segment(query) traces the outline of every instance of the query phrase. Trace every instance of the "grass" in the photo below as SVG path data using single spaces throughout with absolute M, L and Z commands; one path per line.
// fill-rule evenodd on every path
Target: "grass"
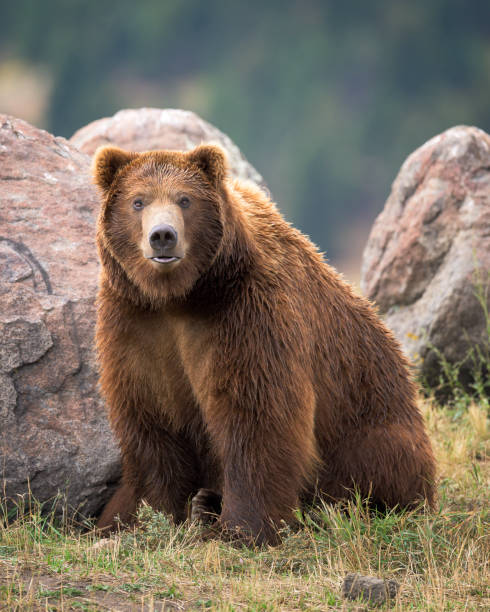
M 35 502 L 7 524 L 0 522 L 0 609 L 13 610 L 245 610 L 252 611 L 289 610 L 345 610 L 364 609 L 341 599 L 340 586 L 343 578 L 349 571 L 397 579 L 402 585 L 399 595 L 392 605 L 394 610 L 490 610 L 489 484 L 490 479 L 488 405 L 473 403 L 465 410 L 442 408 L 430 400 L 421 399 L 421 405 L 436 452 L 439 469 L 439 506 L 435 512 L 410 512 L 371 516 L 360 501 L 343 510 L 327 506 L 314 508 L 303 519 L 303 528 L 295 532 L 284 530 L 284 541 L 279 547 L 259 550 L 238 549 L 219 541 L 201 542 L 197 526 L 174 527 L 164 516 L 143 505 L 140 511 L 141 528 L 101 542 L 92 531 L 83 533 L 76 524 L 66 519 L 60 524 L 52 515 L 44 516 Z

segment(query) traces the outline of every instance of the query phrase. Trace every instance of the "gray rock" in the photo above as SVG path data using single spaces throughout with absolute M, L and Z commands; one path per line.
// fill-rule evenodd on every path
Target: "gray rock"
M 71 137 L 70 142 L 80 150 L 91 156 L 100 145 L 112 144 L 127 150 L 139 151 L 163 149 L 187 151 L 202 143 L 220 144 L 226 151 L 231 173 L 235 178 L 252 181 L 261 186 L 265 185 L 262 177 L 249 163 L 229 137 L 191 111 L 173 109 L 142 108 L 121 110 L 113 116 L 95 121 L 80 129 Z
M 62 492 L 70 505 L 87 515 L 94 514 L 107 499 L 120 470 L 118 451 L 106 419 L 105 408 L 97 391 L 97 372 L 92 350 L 95 314 L 94 301 L 97 283 L 98 266 L 94 237 L 94 226 L 98 203 L 95 191 L 90 182 L 90 158 L 79 152 L 64 139 L 56 138 L 17 119 L 0 114 L 0 187 L 2 210 L 0 221 L 0 489 L 10 499 L 32 492 L 37 499 L 44 502 Z
M 435 383 L 440 372 L 439 358 L 433 346 L 452 364 L 463 360 L 472 346 L 483 348 L 488 345 L 488 333 L 483 309 L 475 294 L 479 286 L 486 302 L 489 307 L 490 253 L 490 136 L 475 127 L 458 126 L 432 139 L 408 157 L 393 185 L 391 194 L 373 227 L 363 256 L 361 286 L 365 294 L 376 302 L 387 323 L 393 330 L 409 355 L 429 382 Z M 471 365 L 468 361 L 462 369 L 463 376 L 468 378 Z
M 377 606 L 381 605 L 387 601 L 396 597 L 400 586 L 394 579 L 386 580 L 370 576 L 365 576 L 354 573 L 349 573 L 345 578 L 342 585 L 342 594 L 344 598 L 351 600 L 356 600 L 360 598 L 365 602 L 372 606 Z

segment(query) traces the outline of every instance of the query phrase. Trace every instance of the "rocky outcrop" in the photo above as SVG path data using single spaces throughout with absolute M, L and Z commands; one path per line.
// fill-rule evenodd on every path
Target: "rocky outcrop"
M 98 207 L 98 199 L 90 177 L 91 158 L 63 138 L 57 138 L 18 119 L 0 114 L 0 489 L 10 499 L 31 492 L 42 503 L 62 492 L 70 505 L 86 515 L 94 515 L 105 502 L 120 474 L 119 453 L 107 423 L 105 407 L 98 393 L 96 365 L 93 350 L 98 263 L 95 241 L 95 223 Z M 243 158 L 234 144 L 223 134 L 190 112 L 151 110 L 125 111 L 81 130 L 75 140 L 89 152 L 102 142 L 116 142 L 118 132 L 123 140 L 116 144 L 131 149 L 176 147 L 189 148 L 201 141 L 218 140 L 230 156 L 233 173 L 260 181 L 261 177 Z M 103 125 L 110 135 L 97 141 L 96 131 Z
M 0 477 L 8 499 L 31 491 L 41 502 L 53 497 L 59 492 L 66 493 L 71 506 L 78 508 L 85 514 L 94 514 L 107 498 L 119 472 L 119 455 L 108 425 L 104 407 L 97 390 L 97 374 L 92 350 L 98 263 L 94 239 L 94 221 L 98 205 L 95 191 L 89 180 L 90 158 L 79 152 L 64 139 L 57 138 L 22 121 L 0 115 L 0 186 L 2 209 L 0 220 Z
M 70 142 L 80 150 L 92 156 L 99 145 L 112 144 L 127 150 L 140 151 L 161 149 L 180 150 L 189 150 L 202 143 L 220 144 L 226 151 L 231 172 L 236 178 L 250 180 L 264 187 L 264 181 L 258 172 L 249 164 L 235 144 L 225 134 L 192 112 L 176 109 L 141 108 L 122 110 L 111 117 L 95 121 L 80 129 L 71 137 Z
M 451 364 L 463 360 L 472 346 L 488 347 L 488 334 L 484 312 L 476 293 L 488 304 L 490 295 L 488 291 L 490 264 L 490 136 L 475 127 L 460 126 L 451 129 L 427 142 L 405 161 L 393 185 L 391 194 L 373 227 L 363 256 L 361 286 L 365 294 L 376 302 L 387 323 L 398 337 L 407 352 L 430 382 L 436 383 L 440 360 L 438 350 Z M 472 366 L 469 359 L 462 368 L 462 375 L 468 377 Z

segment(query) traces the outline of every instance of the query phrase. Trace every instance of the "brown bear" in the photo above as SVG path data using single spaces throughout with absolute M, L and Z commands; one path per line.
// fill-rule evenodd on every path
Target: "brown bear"
M 413 507 L 423 501 L 433 504 L 435 467 L 432 451 L 416 401 L 415 389 L 400 347 L 367 300 L 353 292 L 305 236 L 288 224 L 265 194 L 255 186 L 228 179 L 224 154 L 218 147 L 203 145 L 187 153 L 164 151 L 133 153 L 112 147 L 101 148 L 94 157 L 94 177 L 103 194 L 96 239 L 102 265 L 98 301 L 97 346 L 101 370 L 101 388 L 109 406 L 110 422 L 122 448 L 123 482 L 99 518 L 100 529 L 130 522 L 141 499 L 173 516 L 176 522 L 187 518 L 189 500 L 194 499 L 192 517 L 213 511 L 219 514 L 218 528 L 260 542 L 276 542 L 278 524 L 291 519 L 294 510 L 318 495 L 329 501 L 345 500 L 356 491 L 379 507 Z

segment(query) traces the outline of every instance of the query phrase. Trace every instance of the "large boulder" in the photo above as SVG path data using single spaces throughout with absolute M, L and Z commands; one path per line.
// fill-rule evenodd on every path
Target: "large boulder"
M 18 119 L 0 115 L 0 488 L 9 500 L 31 491 L 38 500 L 45 501 L 62 492 L 70 505 L 86 515 L 95 515 L 107 499 L 120 475 L 119 453 L 107 422 L 105 407 L 98 393 L 96 365 L 93 350 L 98 263 L 95 241 L 95 220 L 98 208 L 98 199 L 90 177 L 90 156 L 74 148 L 74 142 L 91 154 L 99 144 L 112 142 L 128 149 L 175 148 L 187 149 L 201 142 L 219 142 L 229 155 L 232 175 L 262 183 L 260 175 L 246 162 L 235 145 L 223 134 L 192 113 L 171 110 L 143 109 L 139 111 L 122 111 L 113 118 L 94 123 L 79 131 L 71 143 L 62 138 L 57 138 Z
M 80 150 L 92 156 L 99 145 L 112 144 L 127 150 L 140 151 L 163 149 L 187 151 L 202 143 L 219 144 L 225 149 L 232 174 L 237 178 L 251 180 L 260 186 L 264 186 L 263 178 L 247 161 L 238 148 L 226 135 L 191 111 L 176 109 L 141 108 L 121 110 L 111 117 L 97 120 L 80 129 L 71 137 L 70 142 Z
M 380 311 L 426 379 L 434 385 L 439 376 L 441 355 L 450 363 L 462 362 L 472 347 L 488 348 L 488 332 L 482 300 L 489 306 L 490 234 L 490 136 L 475 127 L 455 127 L 432 139 L 407 158 L 394 182 L 390 196 L 373 227 L 363 256 L 361 286 L 365 294 L 377 303 Z M 472 364 L 468 358 L 460 370 L 464 381 L 470 379 Z
M 70 505 L 87 515 L 95 513 L 107 498 L 120 470 L 118 451 L 107 422 L 104 405 L 98 394 L 96 365 L 92 351 L 98 266 L 94 235 L 94 221 L 98 206 L 96 193 L 89 180 L 90 158 L 78 151 L 64 139 L 55 137 L 20 120 L 0 114 L 0 190 L 1 194 L 0 245 L 0 479 L 8 499 L 31 491 L 41 502 L 53 497 L 60 491 L 66 494 Z

